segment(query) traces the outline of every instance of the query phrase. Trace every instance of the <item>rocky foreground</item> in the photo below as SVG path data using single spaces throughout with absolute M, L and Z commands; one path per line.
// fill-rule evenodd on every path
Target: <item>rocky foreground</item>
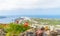
M 36 28 L 32 28 L 27 30 L 26 31 L 19 34 L 18 35 L 19 36 L 36 36 L 36 31 L 38 31 L 38 33 L 40 32 L 37 30 L 40 30 Z M 50 32 L 50 36 L 60 36 L 60 29 L 58 29 L 58 30 Z M 9 35 L 9 32 L 8 35 L 7 34 L 7 33 L 4 29 L 0 28 L 0 29 L 0 36 L 7 36 Z M 18 34 L 14 34 L 10 33 L 10 35 L 11 36 L 18 36 L 16 35 Z M 39 35 L 39 34 L 38 34 L 38 35 Z

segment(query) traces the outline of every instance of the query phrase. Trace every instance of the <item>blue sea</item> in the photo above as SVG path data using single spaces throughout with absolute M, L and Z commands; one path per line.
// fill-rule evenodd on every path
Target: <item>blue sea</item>
M 54 18 L 52 19 L 57 18 L 57 19 L 60 18 L 60 16 L 58 15 L 16 15 L 12 16 L 0 16 L 0 23 L 10 23 L 16 21 L 14 20 L 20 17 L 25 17 L 36 18 Z

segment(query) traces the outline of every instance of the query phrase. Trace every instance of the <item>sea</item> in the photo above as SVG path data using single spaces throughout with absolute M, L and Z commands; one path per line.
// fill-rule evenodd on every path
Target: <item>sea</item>
M 21 17 L 25 17 L 36 18 L 48 18 L 55 19 L 53 18 L 60 19 L 60 16 L 58 15 L 15 15 L 13 16 L 0 16 L 0 23 L 10 23 L 16 21 L 14 20 Z

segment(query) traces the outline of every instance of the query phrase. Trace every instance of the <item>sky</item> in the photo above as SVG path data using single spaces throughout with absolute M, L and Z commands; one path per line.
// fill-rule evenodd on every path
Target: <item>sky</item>
M 3 15 L 3 16 L 8 15 L 60 15 L 60 0 L 0 0 L 0 16 Z

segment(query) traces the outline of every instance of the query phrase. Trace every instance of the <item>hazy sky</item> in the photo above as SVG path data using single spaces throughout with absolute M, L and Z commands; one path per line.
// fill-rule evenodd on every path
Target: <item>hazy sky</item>
M 60 15 L 60 0 L 0 0 L 0 15 Z

